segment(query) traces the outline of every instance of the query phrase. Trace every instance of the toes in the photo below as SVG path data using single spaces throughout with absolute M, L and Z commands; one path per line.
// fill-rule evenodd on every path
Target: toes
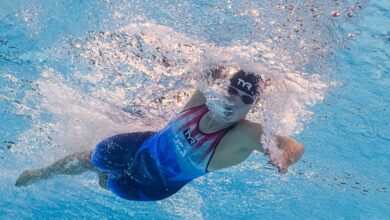
M 28 170 L 27 170 L 23 172 L 18 178 L 15 183 L 15 186 L 18 187 L 25 186 L 31 183 L 31 182 L 33 178 L 32 172 Z
M 99 186 L 105 189 L 109 189 L 108 186 L 108 182 L 107 184 L 108 178 L 108 174 L 104 173 L 100 174 L 99 175 Z

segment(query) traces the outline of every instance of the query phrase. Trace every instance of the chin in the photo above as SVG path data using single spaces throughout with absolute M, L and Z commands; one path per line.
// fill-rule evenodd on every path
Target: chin
M 238 121 L 242 119 L 242 117 L 234 116 L 236 115 L 226 116 L 225 115 L 218 118 L 218 119 L 224 122 L 229 123 L 233 123 Z

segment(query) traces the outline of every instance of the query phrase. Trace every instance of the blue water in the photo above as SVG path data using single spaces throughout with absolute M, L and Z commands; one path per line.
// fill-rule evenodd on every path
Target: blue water
M 390 6 L 388 1 L 307 3 L 255 1 L 123 1 L 57 1 L 49 2 L 33 1 L 26 6 L 16 7 L 0 20 L 0 169 L 1 180 L 0 219 L 77 219 L 81 218 L 96 219 L 229 219 L 389 219 L 390 147 Z M 188 35 L 194 49 L 190 54 L 196 54 L 198 40 L 222 47 L 234 45 L 248 45 L 252 42 L 263 42 L 276 53 L 280 51 L 294 59 L 290 66 L 298 71 L 320 75 L 328 85 L 322 101 L 306 107 L 314 113 L 308 118 L 301 118 L 303 130 L 298 129 L 294 137 L 305 145 L 305 156 L 285 175 L 278 174 L 265 158 L 256 152 L 243 164 L 208 175 L 191 183 L 171 198 L 163 201 L 143 203 L 123 200 L 97 186 L 97 179 L 91 172 L 75 177 L 62 176 L 24 188 L 14 188 L 15 179 L 24 169 L 44 166 L 84 145 L 91 144 L 106 132 L 92 124 L 106 125 L 106 130 L 116 126 L 97 113 L 104 112 L 98 101 L 121 108 L 132 116 L 142 117 L 142 112 L 152 113 L 146 106 L 133 109 L 130 100 L 142 100 L 152 105 L 154 95 L 166 92 L 169 101 L 175 89 L 183 91 L 194 85 L 189 75 L 176 76 L 174 70 L 186 69 L 191 57 L 183 55 L 183 59 L 173 51 L 165 54 L 169 62 L 175 63 L 171 73 L 165 75 L 139 76 L 138 72 L 158 72 L 159 66 L 153 66 L 151 48 L 145 48 L 143 64 L 118 63 L 116 58 L 94 58 L 93 48 L 105 48 L 104 42 L 112 44 L 102 52 L 111 53 L 118 52 L 126 46 L 116 47 L 111 43 L 128 37 L 120 28 L 130 31 L 127 24 L 149 23 L 166 38 L 177 33 Z M 136 82 L 149 89 L 143 94 L 135 94 L 131 89 L 137 87 Z M 101 32 L 122 33 L 121 37 L 109 37 Z M 42 99 L 59 105 L 54 110 L 47 106 Z M 121 125 L 118 130 L 131 129 L 132 125 Z M 178 109 L 173 108 L 168 111 L 157 109 L 169 115 Z M 158 82 L 163 86 L 154 88 L 150 82 Z M 87 103 L 84 110 L 77 100 Z M 58 73 L 51 77 L 45 76 L 52 71 Z M 332 17 L 334 11 L 340 12 L 340 16 Z M 151 34 L 145 27 L 145 35 Z M 150 44 L 165 48 L 162 44 Z M 131 77 L 122 74 L 132 72 Z M 99 97 L 90 101 L 89 97 Z

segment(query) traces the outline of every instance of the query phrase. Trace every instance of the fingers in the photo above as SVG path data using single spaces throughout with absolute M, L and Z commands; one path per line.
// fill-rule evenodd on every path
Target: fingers
M 286 164 L 280 162 L 276 159 L 271 159 L 267 161 L 269 162 L 268 163 L 274 166 L 278 169 L 278 172 L 284 174 L 288 172 L 288 165 L 284 165 Z
M 278 167 L 278 172 L 284 174 L 288 172 L 288 167 Z

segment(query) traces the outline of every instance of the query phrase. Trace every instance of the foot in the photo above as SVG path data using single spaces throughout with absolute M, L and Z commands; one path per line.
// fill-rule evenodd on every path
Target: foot
M 109 189 L 108 186 L 108 182 L 107 184 L 108 178 L 108 174 L 106 173 L 100 173 L 98 174 L 99 180 L 99 186 L 103 188 L 108 190 Z
M 15 184 L 15 186 L 20 187 L 29 185 L 39 180 L 39 171 L 37 170 L 25 170 L 18 178 Z

